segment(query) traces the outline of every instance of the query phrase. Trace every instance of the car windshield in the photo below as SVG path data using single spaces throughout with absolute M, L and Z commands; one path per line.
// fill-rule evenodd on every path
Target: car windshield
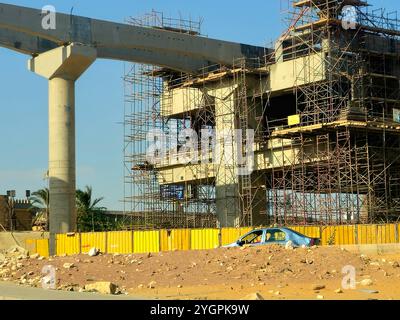
M 245 236 L 241 239 L 242 244 L 248 244 L 261 243 L 262 239 L 263 231 L 261 230 L 257 230 L 259 231 L 255 231 Z

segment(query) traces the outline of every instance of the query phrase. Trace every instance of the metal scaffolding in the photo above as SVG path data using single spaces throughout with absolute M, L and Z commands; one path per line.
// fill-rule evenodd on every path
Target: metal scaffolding
M 294 74 L 298 76 L 293 87 L 296 101 L 296 113 L 300 117 L 297 125 L 290 127 L 275 126 L 272 120 L 270 136 L 280 138 L 283 144 L 290 145 L 296 157 L 287 159 L 287 165 L 273 169 L 269 177 L 270 189 L 269 193 L 270 217 L 272 222 L 284 224 L 339 224 L 385 222 L 396 221 L 400 218 L 399 187 L 400 159 L 396 154 L 400 151 L 398 123 L 393 116 L 400 103 L 398 70 L 394 67 L 399 60 L 399 48 L 391 47 L 400 38 L 399 22 L 395 13 L 385 15 L 383 10 L 369 12 L 366 3 L 361 1 L 311 0 L 311 1 L 289 1 L 289 28 L 281 42 L 282 61 L 296 59 Z M 343 7 L 350 3 L 355 13 L 354 29 L 343 30 Z
M 126 91 L 125 122 L 125 213 L 130 225 L 137 228 L 182 227 L 218 227 L 217 219 L 238 226 L 272 225 L 319 225 L 397 222 L 400 218 L 400 25 L 396 13 L 387 13 L 383 10 L 371 10 L 363 0 L 281 0 L 284 4 L 287 29 L 277 42 L 273 51 L 266 50 L 264 60 L 236 60 L 230 66 L 216 65 L 205 68 L 194 75 L 143 65 L 130 65 L 125 74 Z M 199 35 L 200 23 L 169 19 L 155 12 L 143 19 L 131 19 L 130 23 Z M 155 166 L 146 161 L 147 133 L 152 129 L 160 129 L 169 136 L 166 142 L 169 150 Z M 224 147 L 219 159 L 215 159 L 215 150 L 204 152 L 204 145 L 193 146 L 194 150 L 187 149 L 185 129 L 193 129 L 200 138 L 209 131 L 218 130 L 209 137 Z M 276 67 L 281 65 L 290 66 L 294 81 L 283 85 L 286 89 L 275 90 L 273 84 L 287 75 L 280 76 Z M 231 132 L 232 137 L 236 129 L 242 130 L 242 139 L 226 141 L 217 131 Z M 254 171 L 247 174 L 237 173 L 250 163 L 241 163 L 242 158 L 253 161 Z M 350 5 L 353 13 L 352 20 L 345 16 L 344 7 Z M 249 159 L 248 144 L 254 148 L 254 159 Z M 179 160 L 195 155 L 196 159 L 183 164 Z M 245 130 L 253 130 L 253 137 Z
M 196 115 L 184 112 L 181 118 L 175 120 L 169 116 L 172 101 L 168 97 L 173 98 L 164 93 L 165 89 L 170 90 L 177 83 L 181 83 L 187 75 L 144 64 L 130 64 L 126 66 L 124 79 L 125 89 L 125 117 L 124 126 L 125 144 L 124 148 L 125 158 L 125 175 L 124 202 L 125 224 L 129 228 L 144 229 L 182 227 L 200 227 L 215 226 L 215 220 L 210 199 L 213 193 L 208 186 L 199 184 L 171 185 L 163 184 L 169 180 L 168 171 L 160 171 L 154 164 L 148 163 L 147 152 L 150 144 L 149 133 L 159 131 L 169 137 L 167 142 L 169 148 L 180 142 L 172 140 L 184 127 L 196 125 L 193 119 L 200 123 L 199 117 L 207 112 Z M 201 21 L 197 22 L 190 20 L 168 18 L 161 13 L 154 11 L 139 18 L 130 18 L 127 23 L 134 25 L 196 35 L 200 34 Z M 190 106 L 192 98 L 189 94 L 185 105 Z

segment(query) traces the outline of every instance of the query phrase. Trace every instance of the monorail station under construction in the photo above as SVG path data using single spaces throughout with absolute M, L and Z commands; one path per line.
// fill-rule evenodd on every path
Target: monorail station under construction
M 125 121 L 125 209 L 135 226 L 152 227 L 228 227 L 270 225 L 310 225 L 375 223 L 399 221 L 400 214 L 400 24 L 396 13 L 388 13 L 384 10 L 372 10 L 366 2 L 357 0 L 303 0 L 283 2 L 288 27 L 270 50 L 265 48 L 263 56 L 237 59 L 230 65 L 209 65 L 197 74 L 178 72 L 170 69 L 134 64 L 127 69 L 125 77 L 126 92 Z M 224 146 L 220 157 L 213 161 L 184 163 L 180 159 L 183 153 L 166 152 L 154 163 L 149 163 L 146 151 L 149 146 L 148 132 L 153 129 L 159 129 L 166 134 L 166 145 L 184 149 L 187 138 L 179 133 L 186 129 L 194 129 L 199 137 L 207 130 L 216 130 L 216 143 Z M 154 12 L 141 19 L 132 19 L 128 22 L 134 25 L 164 29 L 196 36 L 200 35 L 200 25 L 190 21 L 167 19 Z M 254 172 L 246 174 L 239 174 L 243 157 L 254 162 Z M 232 132 L 232 139 L 218 141 L 220 131 Z M 238 129 L 244 132 L 239 142 L 233 133 Z M 253 145 L 254 157 L 249 157 L 248 144 Z M 248 129 L 254 130 L 254 139 L 249 133 Z M 223 161 L 228 156 L 231 161 Z

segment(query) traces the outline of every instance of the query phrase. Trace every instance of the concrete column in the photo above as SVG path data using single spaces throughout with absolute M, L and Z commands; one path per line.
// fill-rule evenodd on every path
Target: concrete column
M 266 226 L 268 221 L 266 213 L 267 203 L 267 199 L 265 185 L 265 181 L 266 177 L 261 172 L 257 172 L 256 174 L 252 176 L 252 188 L 253 186 L 252 195 L 252 218 L 253 226 Z
M 216 212 L 218 221 L 221 227 L 239 227 L 241 214 L 240 210 L 239 183 L 237 168 L 237 149 L 236 142 L 234 138 L 235 129 L 237 129 L 237 124 L 235 120 L 235 105 L 234 92 L 238 87 L 230 83 L 215 90 L 212 94 L 215 98 L 216 127 L 217 135 L 217 146 L 219 149 L 219 159 L 215 159 L 216 175 Z M 228 133 L 232 134 L 232 141 L 229 143 L 223 142 L 222 135 Z
M 82 45 L 71 44 L 67 46 L 55 49 L 42 54 L 29 61 L 29 69 L 33 72 L 44 77 L 49 80 L 49 178 L 50 200 L 49 225 L 50 231 L 50 254 L 55 255 L 55 234 L 61 233 L 76 232 L 76 209 L 75 200 L 76 186 L 75 133 L 75 82 L 82 74 L 96 59 L 96 50 Z
M 65 233 L 75 231 L 76 227 L 75 200 L 75 194 L 76 176 L 75 165 L 76 161 L 75 154 L 75 88 L 74 81 L 61 78 L 60 76 L 49 80 L 49 160 L 50 194 L 50 231 Z
M 238 142 L 235 135 L 235 129 L 256 129 L 258 125 L 257 114 L 256 110 L 251 110 L 248 115 L 248 128 L 241 128 L 236 110 L 235 92 L 238 87 L 236 83 L 228 82 L 208 94 L 210 94 L 215 97 L 215 115 L 216 119 L 217 143 L 220 159 L 216 159 L 216 167 L 215 165 L 216 177 L 215 181 L 216 189 L 216 208 L 217 218 L 221 227 L 241 227 L 243 213 L 242 210 L 243 206 L 240 197 L 241 180 L 239 176 L 238 157 Z M 245 207 L 252 205 L 252 217 L 253 225 L 265 225 L 267 220 L 265 213 L 267 203 L 265 185 L 265 177 L 260 171 L 250 176 L 252 186 L 251 193 L 251 204 L 244 203 Z M 223 133 L 227 133 L 232 136 L 232 142 L 225 144 L 220 135 Z M 258 114 L 262 114 L 262 110 L 258 110 Z

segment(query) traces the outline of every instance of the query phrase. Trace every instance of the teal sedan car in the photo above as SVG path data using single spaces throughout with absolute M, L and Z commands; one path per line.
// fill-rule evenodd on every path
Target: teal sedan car
M 241 237 L 235 242 L 224 247 L 228 248 L 231 247 L 254 246 L 259 246 L 266 245 L 277 244 L 285 246 L 288 242 L 294 247 L 311 247 L 320 243 L 320 239 L 308 237 L 291 229 L 287 228 L 266 228 L 262 229 L 254 230 L 248 233 Z

